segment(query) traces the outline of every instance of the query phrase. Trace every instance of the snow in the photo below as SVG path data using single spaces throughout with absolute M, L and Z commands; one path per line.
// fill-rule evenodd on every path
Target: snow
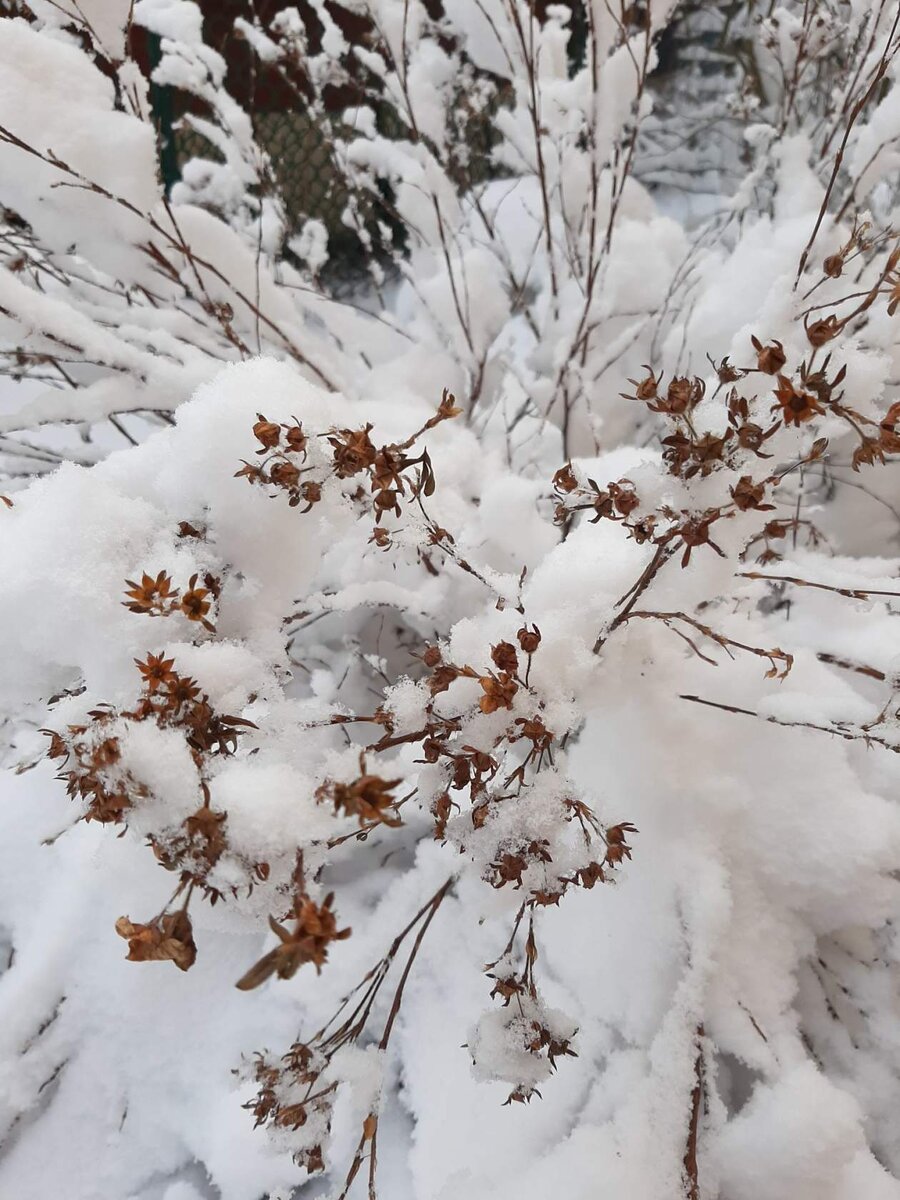
M 895 150 L 900 128 L 894 65 L 851 132 L 829 211 L 817 226 L 835 146 L 827 123 L 878 66 L 890 14 L 858 3 L 821 19 L 791 1 L 758 23 L 734 16 L 761 70 L 757 93 L 731 97 L 729 163 L 744 172 L 730 195 L 693 197 L 645 183 L 654 130 L 680 139 L 682 118 L 664 107 L 703 75 L 643 79 L 672 49 L 595 5 L 582 61 L 567 7 L 448 3 L 439 22 L 416 0 L 350 4 L 378 21 L 366 45 L 350 45 L 327 5 L 313 3 L 316 53 L 298 9 L 234 27 L 264 65 L 303 64 L 372 285 L 335 288 L 339 248 L 325 219 L 289 216 L 251 118 L 225 90 L 226 58 L 204 43 L 201 7 L 186 0 L 80 1 L 1 21 L 0 37 L 0 249 L 0 336 L 12 378 L 0 394 L 0 643 L 4 773 L 0 791 L 0 1193 L 31 1200 L 293 1200 L 366 1187 L 371 1161 L 390 1200 L 616 1195 L 624 1200 L 900 1200 L 900 1045 L 896 1017 L 900 883 L 897 435 L 898 371 Z M 147 82 L 123 55 L 127 20 L 163 39 L 153 82 L 191 96 L 189 122 L 216 151 L 187 163 L 169 199 L 161 194 Z M 170 576 L 175 598 L 152 616 L 122 602 L 142 577 Z M 495 149 L 467 181 L 477 122 L 491 115 Z M 366 81 L 342 119 L 323 104 L 324 87 Z M 158 943 L 147 962 L 115 932 L 123 916 Z M 188 920 L 198 956 L 186 971 L 165 960 L 165 944 L 184 950 Z M 873 47 L 855 84 L 841 44 Z M 788 96 L 781 84 L 806 53 L 815 65 Z M 834 337 L 818 347 L 809 321 L 836 314 Z M 196 587 L 208 594 L 205 622 L 179 601 Z M 676 6 L 653 4 L 651 32 L 662 32 Z M 759 348 L 777 342 L 785 362 L 770 371 Z M 309 1156 L 321 1146 L 326 1177 L 311 1182 Z

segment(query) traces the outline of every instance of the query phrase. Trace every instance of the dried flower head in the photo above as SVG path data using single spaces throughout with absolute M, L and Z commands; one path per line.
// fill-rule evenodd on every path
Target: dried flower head
M 777 404 L 773 406 L 772 411 L 780 409 L 782 417 L 786 425 L 801 425 L 824 412 L 815 395 L 798 387 L 786 376 L 778 375 L 778 388 L 774 391 Z
M 259 986 L 274 974 L 283 979 L 291 978 L 299 968 L 307 963 L 313 963 L 318 974 L 326 959 L 331 943 L 345 939 L 351 935 L 350 928 L 338 929 L 336 917 L 332 910 L 334 895 L 329 893 L 322 904 L 318 904 L 307 895 L 300 895 L 295 902 L 294 909 L 295 928 L 292 932 L 273 918 L 269 918 L 270 927 L 281 943 L 261 959 L 235 985 L 242 990 L 250 990 Z
M 172 961 L 181 971 L 186 971 L 195 963 L 197 950 L 193 938 L 191 921 L 185 909 L 172 913 L 161 914 L 148 924 L 133 923 L 127 916 L 120 917 L 116 922 L 116 933 L 128 941 L 129 947 L 127 957 L 129 961 L 143 962 L 150 961 Z
M 756 336 L 751 336 L 751 341 L 757 353 L 757 369 L 765 374 L 776 375 L 782 370 L 786 362 L 786 357 L 782 343 L 776 340 L 765 346 Z

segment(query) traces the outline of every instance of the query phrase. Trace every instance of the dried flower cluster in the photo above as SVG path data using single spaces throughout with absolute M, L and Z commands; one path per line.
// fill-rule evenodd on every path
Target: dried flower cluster
M 371 540 L 381 547 L 389 546 L 389 533 L 380 523 L 387 514 L 402 515 L 401 498 L 413 500 L 434 494 L 434 478 L 427 450 L 412 458 L 408 452 L 421 436 L 436 425 L 460 414 L 454 396 L 445 389 L 437 413 L 403 443 L 376 447 L 370 439 L 371 423 L 359 429 L 336 430 L 320 436 L 327 445 L 328 451 L 311 442 L 298 421 L 280 426 L 259 414 L 252 433 L 260 444 L 257 454 L 264 456 L 259 463 L 246 462 L 236 474 L 253 484 L 274 487 L 287 493 L 290 507 L 304 504 L 303 512 L 309 512 L 322 498 L 324 488 L 332 481 L 357 481 L 353 497 L 362 503 L 366 494 L 359 482 L 359 477 L 367 477 L 375 523 Z
M 176 673 L 174 659 L 149 653 L 144 661 L 135 660 L 142 679 L 142 694 L 135 708 L 121 711 L 107 705 L 88 712 L 88 724 L 70 726 L 62 733 L 49 731 L 48 756 L 59 764 L 59 778 L 66 782 L 68 794 L 82 803 L 84 821 L 126 825 L 146 806 L 160 799 L 129 769 L 127 748 L 133 741 L 134 728 L 151 724 L 166 737 L 182 739 L 196 773 L 196 788 L 202 803 L 176 827 L 164 825 L 146 832 L 149 844 L 161 865 L 180 876 L 172 900 L 185 893 L 184 908 L 172 913 L 164 912 L 147 924 L 134 924 L 125 916 L 117 923 L 117 930 L 129 943 L 129 959 L 142 962 L 167 958 L 186 971 L 196 958 L 187 905 L 196 887 L 213 903 L 222 898 L 222 890 L 209 880 L 226 847 L 225 814 L 211 807 L 208 776 L 216 757 L 235 754 L 240 736 L 255 725 L 244 718 L 216 713 L 194 679 Z M 251 868 L 260 879 L 267 874 L 266 863 L 254 863 Z

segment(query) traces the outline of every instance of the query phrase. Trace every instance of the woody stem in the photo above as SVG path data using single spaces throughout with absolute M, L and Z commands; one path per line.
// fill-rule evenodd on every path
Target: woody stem
M 617 603 L 625 605 L 607 628 L 598 635 L 593 647 L 593 653 L 598 655 L 612 633 L 626 621 L 635 605 L 668 560 L 675 553 L 675 547 L 666 542 L 659 543 L 652 558 L 634 585 Z

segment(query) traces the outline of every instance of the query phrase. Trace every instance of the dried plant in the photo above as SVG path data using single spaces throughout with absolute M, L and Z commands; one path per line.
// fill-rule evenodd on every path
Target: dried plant
M 900 861 L 900 682 L 896 669 L 900 310 L 895 91 L 900 14 L 895 5 L 803 4 L 532 6 L 511 0 L 446 7 L 394 0 L 246 13 L 235 30 L 321 129 L 368 282 L 349 298 L 328 266 L 328 231 L 314 215 L 294 229 L 258 124 L 224 89 L 226 61 L 203 40 L 198 9 L 147 0 L 129 7 L 39 3 L 1 23 L 0 82 L 37 63 L 55 100 L 44 125 L 0 90 L 1 312 L 9 371 L 53 389 L 4 422 L 0 446 L 11 485 L 0 515 L 6 564 L 0 598 L 15 825 L 9 992 L 38 1023 L 12 1019 L 0 1063 L 22 1075 L 0 1115 L 25 1156 L 53 1101 L 62 1122 L 135 1145 L 131 1113 L 153 1109 L 179 1139 L 163 1170 L 199 1159 L 221 1191 L 252 1200 L 325 1172 L 336 1197 L 375 1192 L 405 1104 L 416 1121 L 412 1194 L 545 1196 L 553 1187 L 651 1197 L 887 1195 L 900 1173 L 892 1115 L 900 1096 L 900 1042 L 891 1019 Z M 153 82 L 189 95 L 182 121 L 214 149 L 163 195 L 148 86 L 135 58 L 140 29 L 163 36 Z M 232 1069 L 245 1107 L 271 1137 L 223 1147 L 185 1113 L 220 1111 Z M 695 57 L 727 64 L 694 106 L 682 98 L 701 68 L 673 69 L 695 30 L 716 32 Z M 735 192 L 698 218 L 682 196 L 713 162 Z M 657 155 L 709 122 L 739 145 L 733 159 L 685 146 L 662 167 Z M 52 950 L 33 996 L 30 938 L 54 924 L 80 954 Z M 163 1105 L 145 1067 L 164 1019 L 170 1045 Z M 101 1062 L 125 1111 L 83 1109 Z M 141 1191 L 157 1163 L 115 1176 L 102 1200 Z M 210 1036 L 191 1041 L 199 996 Z M 108 423 L 126 447 L 108 456 Z M 91 154 L 108 137 L 122 154 Z

